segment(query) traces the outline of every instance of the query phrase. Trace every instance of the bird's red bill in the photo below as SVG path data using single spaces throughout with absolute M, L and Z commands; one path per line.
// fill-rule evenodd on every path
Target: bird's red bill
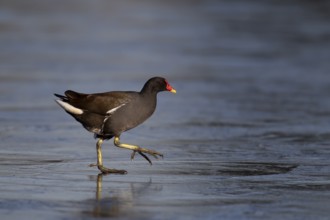
M 173 93 L 176 93 L 176 91 L 166 80 L 166 85 L 167 83 L 166 88 L 167 90 Z

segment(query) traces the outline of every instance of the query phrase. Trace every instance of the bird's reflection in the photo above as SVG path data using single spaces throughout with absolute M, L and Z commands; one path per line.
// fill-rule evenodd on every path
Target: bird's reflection
M 107 191 L 104 190 L 103 182 L 103 178 L 107 177 L 111 178 L 112 175 L 98 174 L 96 178 L 96 183 L 95 200 L 92 201 L 93 206 L 92 210 L 84 213 L 90 215 L 94 217 L 113 217 L 124 216 L 128 217 L 130 216 L 135 217 L 139 216 L 140 218 L 142 213 L 135 213 L 134 208 L 134 204 L 138 201 L 139 197 L 144 196 L 151 191 L 159 191 L 163 188 L 158 185 L 153 185 L 151 179 L 146 182 L 142 182 L 127 183 L 118 182 L 110 183 L 106 186 Z M 109 188 L 112 186 L 114 188 Z

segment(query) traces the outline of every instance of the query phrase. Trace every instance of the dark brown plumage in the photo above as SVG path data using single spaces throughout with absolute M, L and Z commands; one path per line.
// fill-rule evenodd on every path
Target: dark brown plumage
M 79 122 L 89 131 L 94 133 L 99 140 L 97 144 L 98 152 L 98 161 L 97 165 L 103 173 L 123 173 L 123 170 L 120 171 L 103 167 L 102 162 L 101 149 L 101 145 L 104 139 L 110 139 L 115 136 L 114 142 L 116 146 L 133 150 L 132 158 L 134 158 L 135 152 L 137 152 L 151 163 L 150 159 L 143 153 L 146 153 L 155 156 L 162 156 L 160 153 L 133 145 L 121 144 L 119 138 L 121 133 L 133 128 L 144 122 L 148 118 L 152 115 L 155 110 L 157 102 L 157 93 L 163 91 L 176 92 L 164 78 L 160 77 L 153 77 L 147 81 L 140 92 L 124 91 L 118 91 L 90 94 L 86 94 L 75 92 L 70 90 L 66 91 L 64 97 L 63 95 L 55 94 L 60 99 L 56 101 L 64 110 Z

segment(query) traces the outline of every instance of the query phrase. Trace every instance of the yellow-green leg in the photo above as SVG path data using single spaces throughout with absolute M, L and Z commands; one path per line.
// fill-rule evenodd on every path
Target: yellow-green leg
M 105 168 L 107 167 L 103 166 L 102 155 L 102 150 L 101 146 L 103 142 L 103 139 L 101 138 L 97 141 L 96 145 L 97 155 L 97 164 L 92 164 L 89 166 L 97 166 L 100 171 L 105 174 L 113 173 L 118 174 L 125 174 L 128 172 L 125 170 L 120 170 Z
M 131 159 L 134 159 L 135 153 L 137 152 L 142 156 L 151 164 L 153 163 L 151 161 L 144 153 L 154 156 L 157 160 L 158 156 L 163 157 L 163 154 L 160 153 L 153 150 L 148 149 L 139 147 L 140 146 L 134 145 L 121 143 L 120 140 L 119 136 L 115 136 L 114 139 L 114 145 L 118 147 L 132 150 L 133 152 L 131 156 Z

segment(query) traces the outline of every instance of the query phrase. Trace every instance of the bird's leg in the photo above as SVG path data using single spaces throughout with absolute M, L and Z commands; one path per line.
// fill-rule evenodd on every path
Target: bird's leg
M 103 142 L 103 139 L 101 138 L 100 137 L 96 144 L 97 156 L 97 164 L 92 164 L 89 166 L 97 166 L 100 171 L 105 174 L 113 173 L 118 174 L 125 174 L 128 172 L 125 170 L 120 170 L 105 168 L 107 167 L 103 166 L 102 155 L 102 151 L 101 146 Z
M 139 146 L 128 144 L 120 143 L 120 139 L 119 136 L 115 136 L 114 141 L 114 145 L 118 147 L 128 149 L 133 150 L 133 152 L 131 156 L 131 159 L 134 159 L 135 153 L 137 152 L 143 157 L 151 164 L 152 164 L 151 161 L 145 154 L 148 154 L 154 156 L 157 160 L 158 156 L 163 157 L 163 154 L 157 152 L 153 150 L 148 149 L 139 147 Z

